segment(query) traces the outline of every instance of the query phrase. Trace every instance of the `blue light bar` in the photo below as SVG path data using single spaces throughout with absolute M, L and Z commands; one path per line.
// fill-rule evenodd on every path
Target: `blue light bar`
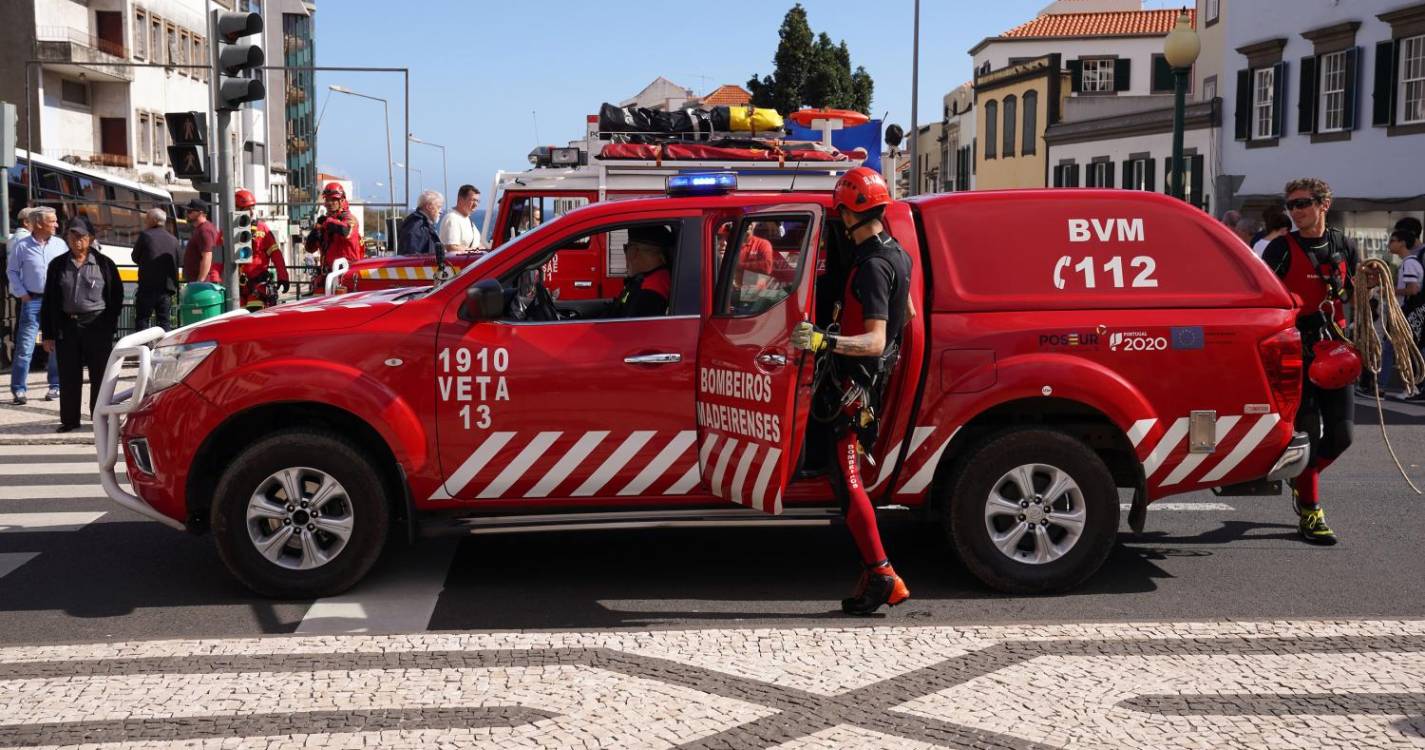
M 668 196 L 675 196 L 714 195 L 728 193 L 737 189 L 737 175 L 730 172 L 718 172 L 716 173 L 701 173 L 674 175 L 667 178 L 665 191 Z

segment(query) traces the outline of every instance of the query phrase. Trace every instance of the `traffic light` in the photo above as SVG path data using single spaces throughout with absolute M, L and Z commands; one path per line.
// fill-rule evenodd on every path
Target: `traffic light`
M 252 261 L 253 255 L 253 234 L 252 230 L 253 214 L 252 210 L 237 210 L 232 213 L 232 235 L 233 251 L 232 256 L 236 264 L 246 264 Z
M 210 178 L 207 139 L 208 132 L 206 114 L 201 112 L 171 112 L 164 115 L 169 137 L 168 159 L 176 177 L 193 180 L 195 182 L 209 182 Z
M 254 12 L 237 12 L 215 11 L 218 41 L 216 70 L 213 80 L 217 81 L 216 110 L 231 111 L 239 109 L 243 104 L 265 99 L 265 87 L 258 73 L 265 62 L 265 56 L 261 47 L 247 42 L 238 42 L 242 38 L 263 33 L 262 15 Z

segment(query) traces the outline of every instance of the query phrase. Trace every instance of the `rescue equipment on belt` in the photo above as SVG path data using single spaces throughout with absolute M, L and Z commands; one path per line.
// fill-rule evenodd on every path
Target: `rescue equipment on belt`
M 1372 258 L 1359 265 L 1354 281 L 1357 290 L 1370 288 L 1373 276 L 1377 288 L 1382 290 L 1380 297 L 1380 316 L 1386 336 L 1393 346 L 1395 353 L 1396 372 L 1404 383 L 1407 396 L 1419 392 L 1419 385 L 1425 381 L 1425 361 L 1403 309 L 1394 294 L 1394 276 L 1390 265 L 1380 259 Z M 1417 495 L 1424 494 L 1409 477 L 1391 445 L 1385 426 L 1379 381 L 1382 359 L 1382 343 L 1375 326 L 1376 313 L 1369 304 L 1357 304 L 1353 335 L 1354 341 L 1366 368 L 1375 374 L 1374 385 L 1380 426 L 1385 444 L 1403 478 Z

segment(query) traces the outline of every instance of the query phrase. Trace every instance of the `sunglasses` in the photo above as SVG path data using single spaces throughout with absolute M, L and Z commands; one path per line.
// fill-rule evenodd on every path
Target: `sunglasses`
M 1318 203 L 1317 199 L 1311 198 L 1301 198 L 1288 201 L 1285 204 L 1288 209 L 1294 210 L 1307 208 Z

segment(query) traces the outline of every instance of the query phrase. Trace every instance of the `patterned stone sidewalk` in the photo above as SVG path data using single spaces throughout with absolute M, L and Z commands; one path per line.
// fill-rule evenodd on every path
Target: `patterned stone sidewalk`
M 59 401 L 46 401 L 45 396 L 48 389 L 45 371 L 31 372 L 27 381 L 28 403 L 22 406 L 11 403 L 10 372 L 0 373 L 0 382 L 4 383 L 0 390 L 0 445 L 35 444 L 59 444 L 94 443 L 94 435 L 88 413 L 88 384 L 84 386 L 80 428 L 72 432 L 62 434 L 55 432 L 59 424 Z
M 273 638 L 0 648 L 0 747 L 198 748 L 395 747 L 977 748 L 1425 747 L 1425 621 L 1294 622 L 1097 624 L 989 627 L 770 629 L 586 633 L 502 633 Z

